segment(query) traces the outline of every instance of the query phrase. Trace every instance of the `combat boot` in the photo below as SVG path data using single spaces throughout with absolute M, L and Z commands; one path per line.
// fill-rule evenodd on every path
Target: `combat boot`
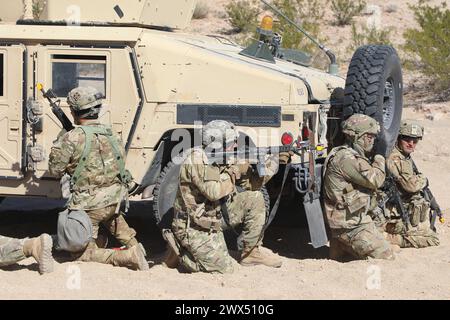
M 128 249 L 115 251 L 112 257 L 112 264 L 116 266 L 127 267 L 134 270 L 139 270 L 144 271 L 149 270 L 149 266 L 144 254 L 143 249 L 140 244 L 138 244 Z
M 405 247 L 405 245 L 403 237 L 399 234 L 393 234 L 385 232 L 383 234 L 384 236 L 391 245 L 394 251 L 394 252 L 400 248 Z
M 40 274 L 53 272 L 54 266 L 54 261 L 52 256 L 52 252 L 53 242 L 51 237 L 47 234 L 43 234 L 36 238 L 29 239 L 24 242 L 23 248 L 24 256 L 28 257 L 32 256 L 36 260 L 39 265 L 39 272 Z
M 175 268 L 177 267 L 179 263 L 180 251 L 178 245 L 178 244 L 173 233 L 170 229 L 163 229 L 162 232 L 163 237 L 167 242 L 167 247 L 166 254 L 164 260 L 164 264 L 169 268 Z
M 173 250 L 171 246 L 167 246 L 166 254 L 164 260 L 164 264 L 169 268 L 173 269 L 178 267 L 179 261 L 179 257 L 177 253 Z
M 244 249 L 241 255 L 241 259 L 240 264 L 244 266 L 263 265 L 270 267 L 278 268 L 282 266 L 282 261 L 278 258 L 273 255 L 271 256 L 264 254 L 260 251 L 259 246 L 249 250 L 248 249 Z
M 347 252 L 343 247 L 340 242 L 340 241 L 334 238 L 331 238 L 330 240 L 329 253 L 329 258 L 332 260 L 336 260 L 338 261 L 347 256 Z

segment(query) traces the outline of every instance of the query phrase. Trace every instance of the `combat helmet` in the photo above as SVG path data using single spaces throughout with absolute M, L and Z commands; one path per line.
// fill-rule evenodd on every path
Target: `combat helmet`
M 102 103 L 103 94 L 96 89 L 92 87 L 77 87 L 69 92 L 67 99 L 67 102 L 73 111 L 80 113 L 80 112 L 85 116 L 94 114 L 99 112 L 100 107 Z M 89 109 L 95 109 L 90 112 L 86 111 L 86 115 L 83 111 Z
M 423 132 L 424 130 L 422 126 L 416 122 L 411 120 L 405 120 L 401 122 L 399 133 L 399 137 L 409 137 L 421 139 L 423 138 Z
M 204 147 L 208 147 L 217 149 L 222 147 L 224 144 L 228 145 L 237 141 L 238 133 L 233 123 L 223 120 L 214 120 L 203 126 L 202 133 L 202 143 Z
M 350 116 L 347 120 L 343 122 L 342 127 L 342 132 L 346 135 L 350 137 L 358 139 L 360 137 L 364 134 L 368 133 L 377 135 L 380 131 L 380 126 L 376 120 L 366 115 L 360 114 L 355 114 Z

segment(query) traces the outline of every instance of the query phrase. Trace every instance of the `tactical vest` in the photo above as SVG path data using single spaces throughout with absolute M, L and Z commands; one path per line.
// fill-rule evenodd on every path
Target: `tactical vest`
M 91 147 L 94 135 L 101 135 L 106 137 L 111 145 L 115 160 L 118 166 L 120 175 L 118 176 L 123 185 L 128 183 L 127 179 L 129 178 L 126 170 L 125 169 L 125 164 L 124 160 L 120 151 L 119 144 L 113 135 L 111 129 L 103 127 L 97 126 L 79 126 L 80 129 L 82 129 L 85 135 L 85 144 L 83 152 L 81 156 L 78 164 L 71 178 L 71 189 L 76 186 L 81 173 L 85 169 L 85 165 L 91 151 Z

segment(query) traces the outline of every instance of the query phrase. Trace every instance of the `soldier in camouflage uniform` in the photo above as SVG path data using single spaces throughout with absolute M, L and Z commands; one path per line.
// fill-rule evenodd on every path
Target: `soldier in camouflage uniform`
M 388 239 L 393 243 L 403 247 L 413 247 L 418 248 L 439 245 L 439 240 L 435 232 L 430 229 L 429 210 L 430 204 L 423 196 L 422 190 L 428 185 L 428 180 L 423 174 L 414 169 L 411 153 L 415 150 L 418 141 L 422 139 L 423 135 L 423 129 L 421 125 L 413 121 L 406 120 L 401 123 L 398 140 L 394 149 L 387 159 L 387 168 L 392 175 L 397 185 L 404 207 L 409 215 L 410 225 L 406 226 L 401 219 L 400 215 L 395 208 L 391 206 L 387 206 L 387 213 L 388 218 L 385 227 L 389 235 Z
M 53 271 L 52 242 L 52 238 L 47 234 L 42 234 L 41 236 L 34 238 L 17 239 L 5 237 L 0 235 L 0 267 L 8 266 L 32 256 L 36 260 L 39 265 L 39 271 L 41 274 L 48 273 Z
M 343 131 L 346 141 L 344 145 L 334 148 L 328 156 L 325 163 L 324 184 L 324 203 L 328 224 L 331 230 L 332 236 L 330 240 L 330 258 L 337 259 L 347 254 L 360 259 L 368 258 L 391 259 L 395 258 L 391 245 L 377 228 L 369 213 L 377 207 L 377 201 L 376 192 L 385 181 L 385 158 L 378 154 L 373 157 L 373 161 L 370 160 L 376 137 L 380 130 L 379 124 L 371 117 L 359 114 L 354 114 L 343 123 Z
M 129 267 L 133 269 L 144 270 L 149 269 L 145 257 L 145 251 L 141 244 L 135 239 L 136 232 L 128 226 L 122 214 L 119 210 L 121 201 L 128 198 L 128 189 L 132 179 L 128 171 L 124 169 L 125 153 L 122 143 L 112 130 L 98 121 L 98 116 L 102 102 L 102 95 L 96 89 L 89 87 L 80 87 L 72 90 L 68 95 L 67 101 L 77 126 L 69 132 L 63 131 L 53 145 L 49 159 L 49 171 L 58 178 L 67 173 L 71 178 L 71 195 L 67 204 L 69 210 L 82 210 L 86 211 L 91 220 L 93 228 L 93 239 L 78 259 L 82 261 L 91 261 Z M 118 251 L 98 248 L 95 241 L 98 235 L 99 224 L 105 226 L 127 250 Z
M 253 172 L 251 166 L 244 164 L 219 164 L 208 159 L 204 149 L 199 146 L 189 150 L 181 167 L 179 187 L 174 205 L 175 216 L 172 227 L 180 253 L 180 261 L 183 267 L 191 272 L 210 272 L 229 273 L 233 271 L 232 259 L 229 255 L 222 230 L 228 224 L 233 228 L 242 224 L 243 248 L 239 264 L 246 266 L 261 264 L 272 267 L 281 267 L 281 261 L 277 258 L 262 253 L 259 248 L 262 242 L 266 211 L 264 199 L 259 189 L 269 178 L 261 178 Z M 226 121 L 215 120 L 203 127 L 202 135 L 203 139 L 203 147 L 219 148 L 225 145 L 224 149 L 228 151 L 235 148 L 238 135 L 234 125 Z M 266 169 L 273 174 L 278 168 L 278 164 L 271 159 L 266 162 Z M 242 192 L 237 192 L 236 183 L 247 189 Z M 223 222 L 228 218 L 228 223 Z

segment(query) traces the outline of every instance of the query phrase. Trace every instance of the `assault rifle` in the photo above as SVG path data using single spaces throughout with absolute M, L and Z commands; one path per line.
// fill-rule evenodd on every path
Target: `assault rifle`
M 306 150 L 310 149 L 310 141 L 303 141 L 299 142 L 295 142 L 287 145 L 270 147 L 259 147 L 247 148 L 242 150 L 222 151 L 217 152 L 213 150 L 211 152 L 207 150 L 206 151 L 207 156 L 209 160 L 221 164 L 228 163 L 232 159 L 243 160 L 247 161 L 256 166 L 257 171 L 260 176 L 266 176 L 265 171 L 265 156 L 269 154 L 277 154 L 291 152 L 295 154 L 300 155 L 302 150 Z
M 63 127 L 67 132 L 72 130 L 74 127 L 72 123 L 60 107 L 60 101 L 53 91 L 50 89 L 46 91 L 44 89 L 43 85 L 39 82 L 37 85 L 38 90 L 42 93 L 43 97 L 47 99 L 51 107 L 52 111 L 61 123 Z M 52 100 L 55 99 L 57 100 Z
M 402 200 L 400 196 L 400 192 L 397 186 L 394 176 L 386 169 L 386 178 L 381 190 L 385 193 L 385 197 L 379 205 L 380 207 L 384 207 L 387 204 L 389 204 L 396 208 L 398 213 L 400 213 L 402 219 L 406 227 L 408 227 L 410 223 L 409 214 L 404 205 Z
M 435 225 L 436 219 L 436 217 L 439 217 L 439 221 L 442 223 L 446 222 L 445 221 L 442 211 L 430 189 L 428 185 L 428 183 L 425 188 L 422 190 L 425 200 L 429 202 L 430 204 L 430 226 L 433 231 L 436 231 Z M 419 172 L 416 165 L 412 159 L 411 159 L 413 166 L 413 170 L 415 174 L 419 174 Z

